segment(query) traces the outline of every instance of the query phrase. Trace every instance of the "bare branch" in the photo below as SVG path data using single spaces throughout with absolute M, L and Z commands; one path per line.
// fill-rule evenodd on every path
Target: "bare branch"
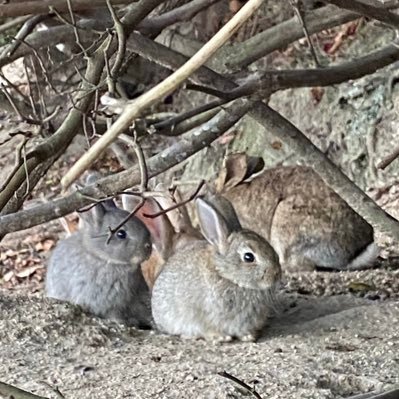
M 298 4 L 300 0 L 289 0 L 291 5 L 293 8 L 301 25 L 309 47 L 314 60 L 316 67 L 320 67 L 320 63 L 318 58 L 314 47 L 309 33 L 305 23 L 303 14 Z
M 262 398 L 258 392 L 243 381 L 236 377 L 230 374 L 225 371 L 221 372 L 217 374 L 233 382 L 243 388 L 250 394 L 254 397 L 258 399 L 262 399 Z
M 348 1 L 346 0 L 322 0 L 326 3 L 329 3 L 341 8 L 352 11 L 365 16 L 378 20 L 391 26 L 397 29 L 399 28 L 399 15 L 396 14 L 384 9 L 384 8 L 374 6 L 370 4 L 366 4 L 363 2 L 355 0 Z
M 50 8 L 57 9 L 58 12 L 64 12 L 68 11 L 68 3 L 64 0 L 35 0 L 31 1 L 26 1 L 15 3 L 15 2 L 3 4 L 0 5 L 0 18 L 9 17 L 13 17 L 34 14 L 44 14 L 50 12 Z M 101 7 L 106 7 L 106 0 L 79 0 L 73 2 L 72 11 L 80 11 L 100 8 Z M 110 0 L 113 5 L 132 3 L 131 0 Z
M 397 158 L 399 157 L 399 147 L 396 147 L 391 154 L 385 157 L 377 166 L 377 168 L 384 170 L 386 168 Z
M 166 27 L 181 21 L 189 20 L 195 16 L 198 13 L 214 4 L 221 0 L 193 0 L 185 4 L 161 15 L 157 16 L 150 17 L 138 25 L 139 30 L 144 34 L 150 34 L 156 35 L 160 32 Z

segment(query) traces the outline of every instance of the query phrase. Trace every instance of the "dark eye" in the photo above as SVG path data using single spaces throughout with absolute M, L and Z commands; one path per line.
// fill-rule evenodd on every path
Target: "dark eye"
M 243 260 L 248 263 L 251 263 L 255 261 L 255 256 L 250 252 L 245 252 L 243 256 Z
M 127 236 L 127 234 L 125 230 L 121 229 L 117 231 L 116 236 L 120 239 L 125 239 Z

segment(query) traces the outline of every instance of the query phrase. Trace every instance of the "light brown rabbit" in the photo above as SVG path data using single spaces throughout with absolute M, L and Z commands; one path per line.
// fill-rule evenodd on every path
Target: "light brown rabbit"
M 230 203 L 224 199 L 208 199 L 196 199 L 196 206 L 202 231 L 205 239 L 193 242 L 176 251 L 166 262 L 153 288 L 152 299 L 152 312 L 157 327 L 164 332 L 189 338 L 202 338 L 220 341 L 228 341 L 235 337 L 241 340 L 255 340 L 259 332 L 265 325 L 273 307 L 273 292 L 280 279 L 281 271 L 277 255 L 267 241 L 253 231 L 242 228 Z
M 378 256 L 379 250 L 373 240 L 373 228 L 324 183 L 314 170 L 308 167 L 300 166 L 278 167 L 266 171 L 246 182 L 252 171 L 256 169 L 256 160 L 243 154 L 235 154 L 226 161 L 224 174 L 218 182 L 222 189 L 223 195 L 232 202 L 243 226 L 253 230 L 268 240 L 278 254 L 283 269 L 292 271 L 322 269 L 334 269 L 341 270 L 366 268 L 372 266 Z
M 202 239 L 201 233 L 192 226 L 192 225 L 185 206 L 181 206 L 173 210 L 154 218 L 147 217 L 144 215 L 153 215 L 163 210 L 170 208 L 180 200 L 180 195 L 176 190 L 173 197 L 167 193 L 163 186 L 158 185 L 156 191 L 162 191 L 165 195 L 150 198 L 146 198 L 144 205 L 139 209 L 135 215 L 144 223 L 150 232 L 153 244 L 153 250 L 150 258 L 142 263 L 142 271 L 146 282 L 151 290 L 165 262 L 171 255 L 193 241 Z M 139 197 L 125 194 L 122 197 L 123 208 L 129 212 L 133 211 L 140 201 Z

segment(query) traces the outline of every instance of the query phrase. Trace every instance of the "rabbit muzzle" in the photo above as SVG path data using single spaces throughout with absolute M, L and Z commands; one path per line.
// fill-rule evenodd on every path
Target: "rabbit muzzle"
M 281 272 L 281 268 L 279 267 L 274 267 L 271 269 L 266 269 L 262 276 L 258 282 L 260 290 L 261 289 L 268 289 L 276 286 L 280 282 L 282 274 Z

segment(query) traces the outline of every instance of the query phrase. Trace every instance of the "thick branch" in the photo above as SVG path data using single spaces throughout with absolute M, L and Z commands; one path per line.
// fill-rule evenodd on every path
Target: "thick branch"
M 398 15 L 380 7 L 377 7 L 370 4 L 366 4 L 360 1 L 354 0 L 349 1 L 347 0 L 322 0 L 326 3 L 329 3 L 341 8 L 352 11 L 370 18 L 378 20 L 392 26 L 397 29 L 399 28 L 399 15 Z
M 151 17 L 145 20 L 139 24 L 138 28 L 142 34 L 151 34 L 155 35 L 162 31 L 166 27 L 181 21 L 189 20 L 201 11 L 208 7 L 221 0 L 193 0 L 161 15 Z
M 390 44 L 382 49 L 378 50 L 358 59 L 342 63 L 338 65 L 322 68 L 313 69 L 281 70 L 259 72 L 238 88 L 226 93 L 217 94 L 213 89 L 214 94 L 224 98 L 230 100 L 243 96 L 252 94 L 263 89 L 268 89 L 271 93 L 284 89 L 293 88 L 323 86 L 328 86 L 360 78 L 366 75 L 371 74 L 382 68 L 399 60 L 399 47 L 395 44 Z
M 31 14 L 45 14 L 50 12 L 50 8 L 56 9 L 59 12 L 63 12 L 68 11 L 68 2 L 65 0 L 36 0 L 32 1 L 27 1 L 15 3 L 11 3 L 0 5 L 0 18 L 28 15 Z M 101 7 L 106 7 L 106 0 L 76 0 L 71 2 L 73 12 L 74 11 L 80 11 L 92 9 L 97 9 Z M 127 4 L 133 2 L 130 0 L 110 0 L 112 5 Z
M 227 68 L 235 70 L 240 70 L 258 59 L 267 55 L 274 51 L 285 47 L 304 36 L 303 28 L 296 17 L 290 19 L 272 27 L 260 33 L 241 43 L 231 46 L 218 54 L 219 61 L 225 64 Z M 304 16 L 304 20 L 309 34 L 313 34 L 353 20 L 359 17 L 357 13 L 338 9 L 333 6 L 327 6 L 309 13 Z
M 100 180 L 95 183 L 58 200 L 13 214 L 0 217 L 0 237 L 12 232 L 29 228 L 65 215 L 92 202 L 91 198 L 101 198 L 113 195 L 132 186 L 140 183 L 140 172 L 138 166 Z M 177 143 L 151 158 L 147 162 L 148 177 L 153 177 L 160 174 L 188 158 L 192 155 L 209 145 L 237 122 L 248 110 L 251 106 L 250 101 L 238 100 L 225 108 L 228 112 L 222 111 L 199 129 L 181 138 Z

